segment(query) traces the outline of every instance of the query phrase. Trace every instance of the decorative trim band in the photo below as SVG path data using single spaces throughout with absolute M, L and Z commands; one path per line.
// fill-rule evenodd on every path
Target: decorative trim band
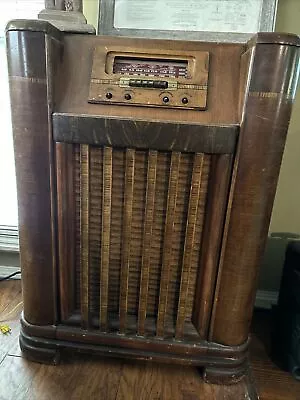
M 9 79 L 12 80 L 16 80 L 28 82 L 32 83 L 47 84 L 47 79 L 45 78 L 27 77 L 19 76 L 10 76 Z
M 251 97 L 268 98 L 272 98 L 276 99 L 281 96 L 285 96 L 287 99 L 291 99 L 291 101 L 294 97 L 293 95 L 289 93 L 279 92 L 255 92 L 249 91 L 249 96 Z

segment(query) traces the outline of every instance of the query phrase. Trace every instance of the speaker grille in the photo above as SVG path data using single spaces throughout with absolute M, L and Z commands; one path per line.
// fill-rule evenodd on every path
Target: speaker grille
M 153 333 L 162 337 L 168 335 L 182 337 L 186 330 L 190 330 L 193 305 L 201 248 L 201 240 L 210 168 L 210 155 L 186 153 L 103 148 L 86 145 L 75 145 L 73 155 L 75 210 L 75 284 L 76 288 L 75 295 L 76 308 L 80 310 L 82 326 L 86 328 L 92 327 L 105 331 L 117 330 L 123 333 L 132 330 L 141 335 Z

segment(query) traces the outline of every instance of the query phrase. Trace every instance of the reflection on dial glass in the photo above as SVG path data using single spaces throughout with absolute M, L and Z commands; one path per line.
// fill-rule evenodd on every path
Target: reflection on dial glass
M 113 68 L 113 73 L 117 74 L 139 76 L 167 77 L 178 78 L 187 78 L 188 62 L 181 60 L 177 61 L 173 60 L 145 59 L 137 58 L 115 57 Z

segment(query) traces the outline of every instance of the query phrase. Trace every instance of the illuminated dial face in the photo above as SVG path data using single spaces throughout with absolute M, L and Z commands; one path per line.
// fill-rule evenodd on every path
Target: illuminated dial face
M 126 75 L 143 76 L 164 77 L 181 78 L 187 78 L 187 67 L 188 63 L 184 61 L 162 60 L 152 60 L 116 57 L 114 62 L 113 69 L 113 73 L 118 74 Z

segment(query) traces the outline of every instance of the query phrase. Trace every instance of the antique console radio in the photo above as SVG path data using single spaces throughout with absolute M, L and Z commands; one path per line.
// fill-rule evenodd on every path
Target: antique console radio
M 20 222 L 20 242 L 24 303 L 20 341 L 22 349 L 29 358 L 40 361 L 57 362 L 63 349 L 97 353 L 101 355 L 179 363 L 203 367 L 205 379 L 212 382 L 235 382 L 246 373 L 249 326 L 254 303 L 257 272 L 263 251 L 296 87 L 300 41 L 297 36 L 262 32 L 247 43 L 231 43 L 159 40 L 63 33 L 45 21 L 12 21 L 7 27 L 7 40 Z

